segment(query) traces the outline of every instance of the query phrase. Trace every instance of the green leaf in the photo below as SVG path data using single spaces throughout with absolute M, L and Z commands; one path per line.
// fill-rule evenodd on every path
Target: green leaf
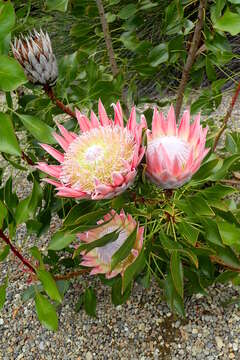
M 0 311 L 1 311 L 3 307 L 6 300 L 6 290 L 8 283 L 8 278 L 6 278 L 3 284 L 3 285 L 0 286 Z
M 39 319 L 40 323 L 48 329 L 53 331 L 57 331 L 58 327 L 58 321 L 57 314 L 55 308 L 49 301 L 46 297 L 37 292 L 35 296 L 35 302 L 37 314 Z
M 209 206 L 206 200 L 200 195 L 194 195 L 196 196 L 189 197 L 188 196 L 187 201 L 191 209 L 196 215 L 201 216 L 212 216 L 215 214 Z
M 118 264 L 128 256 L 130 252 L 133 247 L 136 240 L 137 230 L 137 225 L 134 230 L 128 237 L 120 248 L 113 254 L 111 262 L 111 270 L 113 270 L 117 265 Z
M 29 203 L 29 206 L 28 211 L 30 216 L 34 216 L 36 212 L 36 210 L 38 206 L 41 201 L 43 195 L 43 191 L 40 185 L 34 177 L 34 182 L 32 191 Z
M 10 246 L 8 245 L 6 245 L 3 250 L 4 251 L 0 252 L 0 262 L 4 260 L 5 260 L 5 259 L 8 255 L 10 250 Z
M 168 45 L 167 43 L 163 43 L 156 46 L 150 51 L 149 56 L 150 65 L 153 67 L 156 67 L 162 63 L 166 62 L 168 59 L 169 58 Z
M 69 0 L 46 0 L 47 9 L 50 10 L 57 10 L 62 12 L 66 12 L 67 11 L 68 3 Z
M 120 277 L 116 279 L 115 279 L 114 283 L 112 286 L 112 292 L 111 296 L 112 302 L 115 306 L 121 305 L 127 301 L 131 294 L 132 284 L 130 283 L 126 288 L 124 292 L 122 292 L 123 287 L 122 282 L 122 278 Z
M 95 204 L 91 201 L 87 200 L 85 201 L 81 201 L 81 203 L 74 206 L 71 209 L 64 220 L 63 225 L 66 226 L 71 225 L 75 223 L 77 223 L 78 219 L 84 214 L 88 213 L 89 209 L 90 211 L 94 205 Z
M 37 270 L 37 275 L 42 284 L 44 289 L 48 295 L 51 299 L 56 301 L 61 302 L 62 300 L 61 296 L 58 290 L 58 288 L 51 274 L 45 270 Z
M 132 281 L 143 269 L 145 265 L 145 253 L 143 248 L 140 253 L 134 261 L 133 263 L 128 266 L 124 272 L 122 279 L 122 293 L 124 293 L 129 285 L 130 285 Z
M 222 247 L 215 246 L 214 248 L 215 248 L 217 255 L 217 257 L 219 257 L 223 263 L 224 264 L 231 267 L 232 268 L 240 269 L 240 262 L 238 258 L 235 254 L 231 249 L 232 248 L 226 247 L 222 248 Z
M 217 221 L 217 223 L 220 235 L 224 244 L 232 246 L 233 245 L 240 244 L 240 227 L 238 228 L 237 229 L 236 225 L 223 221 Z
M 129 4 L 123 7 L 118 14 L 118 16 L 122 19 L 127 19 L 134 15 L 137 11 L 137 6 L 135 4 L 131 3 L 132 4 Z
M 75 311 L 78 313 L 80 311 L 84 304 L 84 294 L 80 294 L 77 302 L 75 306 Z
M 234 194 L 237 190 L 234 188 L 230 186 L 226 186 L 221 184 L 216 184 L 212 186 L 203 190 L 201 190 L 201 194 L 205 196 L 207 200 L 220 200 L 225 197 L 225 196 Z
M 0 31 L 1 37 L 4 36 L 5 36 L 11 31 L 14 26 L 15 22 L 15 16 L 14 9 L 13 5 L 9 2 L 3 3 L 1 1 L 0 6 Z
M 197 181 L 197 182 L 200 181 L 207 179 L 213 172 L 213 169 L 218 165 L 219 161 L 218 159 L 213 159 L 203 164 L 198 171 L 193 177 L 192 180 Z
M 36 117 L 29 115 L 17 114 L 17 115 L 25 127 L 33 136 L 35 138 L 39 141 L 44 143 L 51 144 L 55 144 L 56 142 L 52 134 L 55 130 Z
M 84 308 L 87 314 L 93 317 L 96 317 L 96 298 L 95 291 L 90 287 L 86 289 L 84 295 Z
M 183 298 L 183 269 L 182 264 L 178 251 L 173 251 L 171 255 L 170 263 L 171 273 L 174 284 L 175 287 L 179 295 Z
M 0 113 L 0 152 L 5 152 L 12 155 L 21 156 L 21 151 L 15 134 L 11 119 L 8 114 Z
M 238 13 L 234 13 L 227 9 L 222 17 L 218 18 L 214 24 L 214 26 L 217 30 L 224 31 L 228 32 L 233 36 L 237 35 L 240 31 L 240 16 Z
M 22 85 L 27 82 L 27 80 L 23 70 L 19 63 L 16 60 L 5 55 L 0 55 L 0 65 L 1 63 L 0 72 L 0 90 L 5 91 L 11 91 L 16 89 L 21 85 Z
M 59 292 L 62 298 L 63 298 L 65 293 L 66 293 L 69 288 L 70 284 L 70 281 L 64 280 L 60 280 L 56 281 L 56 284 Z
M 6 208 L 4 204 L 0 199 L 0 228 L 2 228 L 4 220 L 8 214 L 7 208 Z
M 62 231 L 57 231 L 52 237 L 49 244 L 48 249 L 50 250 L 54 250 L 56 251 L 61 250 L 68 246 L 70 244 L 76 239 L 76 236 L 77 235 Z
M 40 263 L 40 267 L 43 268 L 44 268 L 43 260 L 42 259 L 42 255 L 37 246 L 34 246 L 29 249 L 29 250 L 32 256 Z
M 185 316 L 185 314 L 183 300 L 180 295 L 179 295 L 175 289 L 171 273 L 169 273 L 163 282 L 165 291 L 166 298 L 168 305 L 173 311 L 176 310 L 181 316 Z
M 236 154 L 234 155 L 233 155 L 228 158 L 224 159 L 223 163 L 220 169 L 216 171 L 212 176 L 211 174 L 210 180 L 217 181 L 215 180 L 220 180 L 226 176 L 230 168 L 234 163 L 240 159 L 240 155 Z
M 212 243 L 219 246 L 224 247 L 221 238 L 217 225 L 215 221 L 210 219 L 204 219 L 204 222 L 203 222 L 206 233 L 206 239 Z
M 227 270 L 225 272 L 224 270 L 221 274 L 216 277 L 215 282 L 218 283 L 216 282 L 224 283 L 228 282 L 238 276 L 239 276 L 239 273 L 235 271 Z
M 194 246 L 195 246 L 196 243 L 198 238 L 199 232 L 199 230 L 198 230 L 190 224 L 189 223 L 184 221 L 185 220 L 180 220 L 182 221 L 178 223 L 177 226 L 180 233 L 184 238 Z
M 26 221 L 29 217 L 29 208 L 30 196 L 26 198 L 22 200 L 21 200 L 17 206 L 15 216 L 16 225 L 18 225 Z
M 87 250 L 87 252 L 88 252 L 97 247 L 102 247 L 108 244 L 117 240 L 119 236 L 119 231 L 118 229 L 92 242 L 88 243 L 84 243 L 79 246 L 77 250 L 77 253 L 81 252 L 83 250 Z
M 99 210 L 93 211 L 85 214 L 77 218 L 76 221 L 69 219 L 69 223 L 67 220 L 67 224 L 66 229 L 69 230 L 76 232 L 76 228 L 77 228 L 82 225 L 84 225 L 86 228 L 86 224 L 90 229 L 92 225 L 98 227 L 98 225 L 96 225 L 99 219 L 100 219 L 106 214 L 106 210 L 105 209 L 101 209 Z M 75 217 L 75 212 L 74 210 L 73 217 Z M 64 224 L 65 225 L 66 225 L 65 221 Z M 77 231 L 80 232 L 80 230 Z

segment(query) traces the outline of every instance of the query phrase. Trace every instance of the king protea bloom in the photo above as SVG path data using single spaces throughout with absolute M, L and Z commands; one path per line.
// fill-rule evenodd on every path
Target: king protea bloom
M 14 43 L 12 45 L 12 51 L 15 58 L 22 66 L 27 77 L 29 81 L 35 84 L 48 85 L 54 85 L 58 76 L 58 69 L 56 59 L 52 49 L 51 42 L 49 36 L 46 31 L 45 35 L 41 29 L 38 33 L 35 29 L 29 36 L 17 38 L 14 39 Z
M 204 130 L 200 124 L 200 114 L 196 116 L 194 122 L 190 125 L 190 113 L 188 109 L 184 112 L 179 126 L 176 125 L 175 113 L 173 106 L 170 107 L 166 121 L 163 114 L 154 109 L 152 125 L 152 133 L 149 129 L 147 132 L 148 144 L 146 153 L 147 163 L 147 167 L 146 171 L 147 175 L 152 182 L 164 189 L 169 189 L 178 188 L 190 180 L 193 175 L 199 168 L 203 159 L 210 150 L 205 148 L 206 136 L 208 130 L 207 126 Z
M 106 278 L 111 278 L 116 276 L 119 274 L 123 275 L 128 266 L 134 262 L 140 253 L 143 245 L 143 237 L 144 227 L 139 227 L 139 224 L 133 219 L 131 215 L 126 215 L 123 210 L 118 215 L 113 209 L 110 213 L 104 216 L 104 220 L 100 220 L 97 224 L 102 224 L 96 228 L 83 233 L 77 234 L 82 243 L 90 243 L 116 231 L 118 236 L 116 240 L 108 243 L 101 247 L 97 247 L 89 251 L 85 250 L 81 252 L 83 260 L 80 265 L 93 268 L 89 274 L 105 274 Z M 118 264 L 116 266 L 112 271 L 111 268 L 111 263 L 113 255 L 116 253 L 135 229 L 137 226 L 136 239 L 129 255 Z
M 38 168 L 58 180 L 46 179 L 46 181 L 56 186 L 59 196 L 76 198 L 80 199 L 84 198 L 91 199 L 109 199 L 121 193 L 133 183 L 137 173 L 137 167 L 141 160 L 144 154 L 144 148 L 141 144 L 143 126 L 146 127 L 146 119 L 142 117 L 141 123 L 137 125 L 135 108 L 132 109 L 131 114 L 126 127 L 124 127 L 121 107 L 119 101 L 114 107 L 115 114 L 114 121 L 109 119 L 100 100 L 99 103 L 99 120 L 93 111 L 90 120 L 76 109 L 76 114 L 81 131 L 80 135 L 75 134 L 66 130 L 63 126 L 58 124 L 58 127 L 62 136 L 54 134 L 55 138 L 63 149 L 64 153 L 62 153 L 48 145 L 42 144 L 42 147 L 60 163 L 60 165 L 49 165 L 45 163 L 39 163 Z

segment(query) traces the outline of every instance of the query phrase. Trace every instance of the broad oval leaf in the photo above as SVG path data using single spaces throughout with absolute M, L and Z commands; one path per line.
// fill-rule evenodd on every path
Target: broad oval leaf
M 17 139 L 15 135 L 14 130 L 10 116 L 6 114 L 2 113 L 0 113 L 0 152 L 5 152 L 12 155 L 21 156 L 21 152 Z
M 16 60 L 5 55 L 0 55 L 0 65 L 1 63 L 0 72 L 0 90 L 6 91 L 10 91 L 14 90 L 28 81 L 21 66 L 20 65 Z
M 55 307 L 51 304 L 47 298 L 38 292 L 37 292 L 35 296 L 35 301 L 36 309 L 39 320 L 43 326 L 44 325 L 47 329 L 54 331 L 57 331 L 58 327 L 58 320 Z
M 51 250 L 55 250 L 55 251 L 64 249 L 66 247 L 70 244 L 76 239 L 76 235 L 75 234 L 67 233 L 69 232 L 57 231 L 59 232 L 55 233 L 51 239 L 48 249 Z
M 240 245 L 240 227 L 238 227 L 234 224 L 229 223 L 225 221 L 217 221 L 217 223 L 220 235 L 224 244 L 231 246 L 234 245 Z
M 38 141 L 49 144 L 55 144 L 56 142 L 52 134 L 55 130 L 36 117 L 29 115 L 20 114 L 18 113 L 17 115 L 25 127 Z
M 221 17 L 215 21 L 214 26 L 217 29 L 221 31 L 225 31 L 230 33 L 233 36 L 237 35 L 240 31 L 240 16 L 238 13 L 234 13 L 227 9 L 222 17 Z
M 168 45 L 167 43 L 163 43 L 154 47 L 149 54 L 150 65 L 153 67 L 156 67 L 162 63 L 166 62 L 168 59 L 169 58 Z
M 93 317 L 96 317 L 96 298 L 95 291 L 90 287 L 85 290 L 84 297 L 84 308 L 87 314 Z
M 54 280 L 51 274 L 45 270 L 37 270 L 37 275 L 42 284 L 44 289 L 50 298 L 53 300 L 60 302 L 62 301 L 62 299 L 55 281 Z

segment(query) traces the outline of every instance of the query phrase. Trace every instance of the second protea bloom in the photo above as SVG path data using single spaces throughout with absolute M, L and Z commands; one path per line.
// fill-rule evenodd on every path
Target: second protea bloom
M 115 114 L 114 121 L 109 119 L 100 100 L 99 103 L 99 120 L 93 111 L 91 114 L 91 121 L 77 110 L 76 113 L 79 124 L 82 131 L 79 135 L 67 131 L 62 125 L 57 125 L 60 131 L 62 136 L 55 134 L 54 136 L 64 151 L 64 154 L 47 145 L 41 146 L 58 161 L 61 165 L 49 165 L 45 163 L 39 163 L 38 168 L 58 180 L 47 179 L 45 180 L 56 186 L 59 196 L 76 198 L 99 199 L 109 199 L 121 193 L 133 183 L 137 173 L 137 168 L 144 154 L 144 149 L 141 144 L 142 134 L 142 129 L 146 126 L 145 119 L 142 118 L 141 124 L 137 124 L 135 108 L 132 109 L 131 114 L 126 127 L 124 127 L 122 110 L 119 101 L 114 107 Z
M 101 247 L 97 247 L 88 252 L 84 250 L 81 254 L 83 258 L 81 265 L 93 268 L 89 274 L 105 274 L 106 278 L 111 278 L 116 276 L 119 274 L 123 275 L 128 266 L 134 262 L 140 253 L 143 245 L 143 237 L 144 227 L 139 227 L 139 224 L 133 219 L 131 215 L 126 215 L 123 210 L 118 215 L 113 209 L 110 213 L 104 216 L 104 220 L 97 222 L 100 226 L 87 232 L 78 234 L 79 239 L 84 243 L 90 243 L 116 231 L 118 236 L 116 240 L 108 243 Z M 136 237 L 133 247 L 127 257 L 120 262 L 112 271 L 111 269 L 111 263 L 113 255 L 115 254 L 133 232 L 137 226 Z
M 45 35 L 41 29 L 38 33 L 35 29 L 29 36 L 17 38 L 14 39 L 14 43 L 12 45 L 12 51 L 15 58 L 22 66 L 27 77 L 29 81 L 35 84 L 48 85 L 54 85 L 58 76 L 58 69 L 56 59 L 54 53 L 53 53 L 50 39 L 47 32 Z
M 147 161 L 147 167 L 146 172 L 151 181 L 164 189 L 169 189 L 178 188 L 190 180 L 193 175 L 199 168 L 203 159 L 210 150 L 205 148 L 206 136 L 208 130 L 207 126 L 204 130 L 200 124 L 200 114 L 196 117 L 194 122 L 190 125 L 190 111 L 186 110 L 183 115 L 179 126 L 176 125 L 175 113 L 172 105 L 165 120 L 163 113 L 159 113 L 155 108 L 152 123 L 152 133 L 148 130 L 147 135 L 148 139 L 148 143 L 146 155 Z

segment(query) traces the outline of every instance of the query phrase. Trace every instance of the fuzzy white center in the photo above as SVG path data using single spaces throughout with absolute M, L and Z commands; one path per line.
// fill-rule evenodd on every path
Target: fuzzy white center
M 111 263 L 112 256 L 113 256 L 122 245 L 125 241 L 129 235 L 125 229 L 121 229 L 119 232 L 119 236 L 118 236 L 117 240 L 114 241 L 107 244 L 102 247 L 96 248 L 98 255 L 102 262 L 109 264 Z M 116 226 L 112 226 L 105 229 L 101 232 L 100 237 L 102 237 L 117 230 L 119 228 Z
M 94 145 L 88 148 L 87 149 L 85 153 L 85 157 L 86 161 L 93 163 L 100 161 L 104 158 L 104 149 L 100 146 Z
M 184 165 L 189 157 L 191 148 L 188 142 L 178 137 L 174 136 L 162 136 L 164 137 L 159 137 L 153 140 L 149 145 L 148 150 L 151 154 L 152 151 L 156 149 L 158 152 L 159 156 L 163 156 L 160 151 L 159 149 L 159 145 L 161 144 L 167 153 L 170 160 L 171 161 L 173 161 L 176 156 L 183 166 Z

